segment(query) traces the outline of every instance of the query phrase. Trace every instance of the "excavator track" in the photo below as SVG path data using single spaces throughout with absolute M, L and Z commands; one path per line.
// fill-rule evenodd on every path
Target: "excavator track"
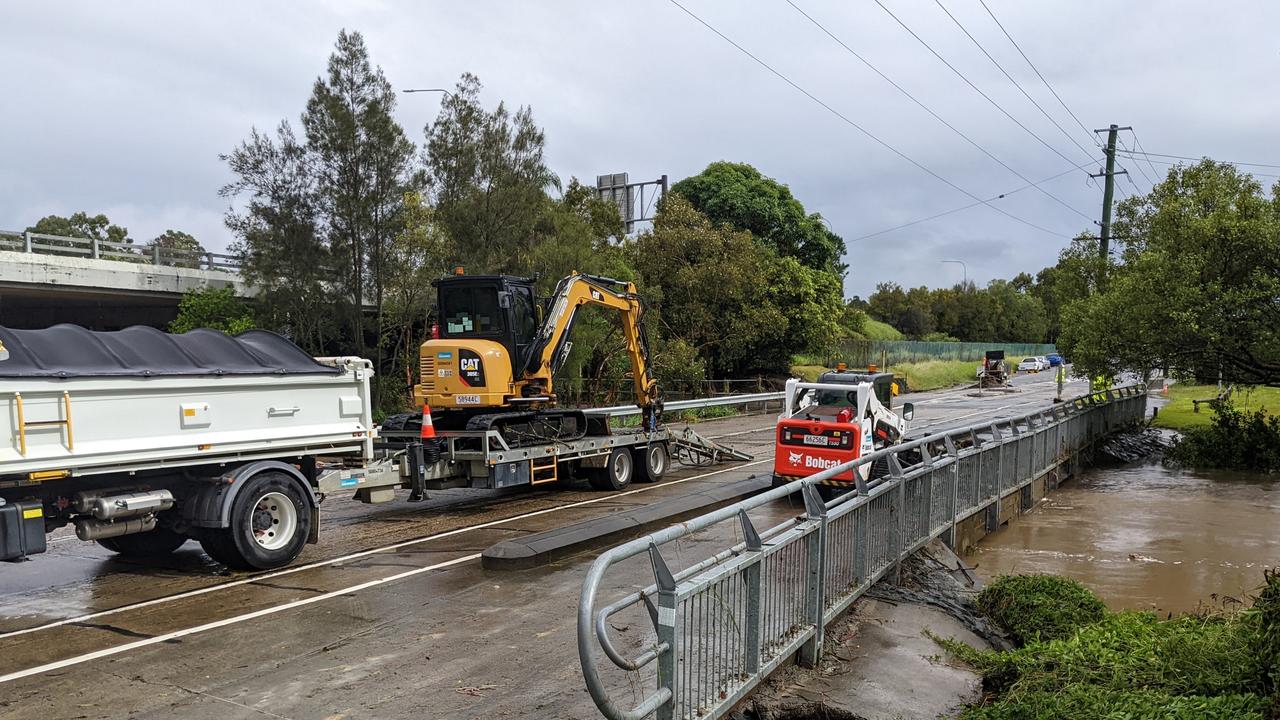
M 495 413 L 472 416 L 467 423 L 467 430 L 494 430 L 500 433 L 508 445 L 512 448 L 556 442 L 568 442 L 580 439 L 586 435 L 588 426 L 585 412 L 574 409 Z

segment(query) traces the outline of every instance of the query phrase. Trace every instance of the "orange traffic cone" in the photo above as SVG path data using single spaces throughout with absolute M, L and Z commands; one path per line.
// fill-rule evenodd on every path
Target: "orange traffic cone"
M 434 429 L 429 405 L 424 404 L 421 426 L 420 439 L 432 439 L 437 436 Z

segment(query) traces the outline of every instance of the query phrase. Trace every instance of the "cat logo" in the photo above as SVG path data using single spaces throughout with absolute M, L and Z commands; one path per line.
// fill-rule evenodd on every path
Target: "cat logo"
M 597 290 L 593 288 L 590 290 L 590 294 L 593 300 L 599 301 L 603 301 L 603 295 Z
M 465 371 L 473 372 L 479 369 L 480 363 L 480 358 L 476 357 L 464 357 L 460 359 L 460 365 L 462 370 Z

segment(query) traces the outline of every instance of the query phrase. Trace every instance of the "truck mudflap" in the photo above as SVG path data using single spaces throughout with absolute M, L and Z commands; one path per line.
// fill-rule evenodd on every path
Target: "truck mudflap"
M 243 464 L 212 480 L 208 485 L 186 499 L 182 506 L 184 520 L 194 528 L 229 528 L 231 523 L 231 509 L 240 490 L 249 479 L 258 474 L 267 471 L 282 472 L 295 479 L 305 490 L 304 494 L 311 512 L 311 519 L 308 543 L 318 543 L 319 519 L 319 500 L 312 485 L 302 471 L 293 465 L 278 460 L 265 460 Z

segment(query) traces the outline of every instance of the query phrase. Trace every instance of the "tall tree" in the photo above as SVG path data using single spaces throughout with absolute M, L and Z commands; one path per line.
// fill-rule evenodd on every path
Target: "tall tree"
M 766 176 L 748 163 L 713 162 L 700 173 L 676 183 L 672 188 L 715 223 L 725 222 L 739 229 L 748 231 L 783 257 L 794 257 L 807 267 L 843 276 L 847 266 L 841 261 L 846 248 L 843 239 L 826 228 L 820 215 L 807 213 L 804 207 L 792 194 L 788 186 Z
M 182 231 L 169 229 L 150 241 L 144 246 L 146 251 L 154 254 L 158 249 L 161 263 L 178 267 L 196 268 L 200 267 L 202 257 L 206 251 L 194 236 Z
M 1116 232 L 1122 243 L 1121 263 L 1109 269 L 1105 290 L 1069 304 L 1063 314 L 1063 344 L 1077 364 L 1093 373 L 1142 372 L 1162 365 L 1177 373 L 1206 380 L 1217 379 L 1219 372 L 1226 381 L 1247 384 L 1280 384 L 1280 235 L 1280 184 L 1267 194 L 1257 180 L 1228 164 L 1205 160 L 1188 167 L 1176 167 L 1145 196 L 1135 196 L 1119 204 Z
M 786 369 L 791 353 L 805 351 L 785 344 L 788 327 L 787 317 L 770 297 L 770 288 L 762 279 L 768 277 L 774 255 L 748 232 L 735 230 L 723 224 L 714 225 L 679 194 L 671 193 L 662 200 L 651 232 L 644 233 L 628 244 L 632 262 L 642 279 L 642 291 L 657 315 L 653 318 L 666 336 L 682 339 L 706 359 L 710 371 L 728 376 L 753 371 Z
M 427 169 L 437 217 L 457 246 L 463 264 L 481 273 L 503 270 L 527 261 L 535 240 L 535 225 L 545 209 L 547 188 L 560 186 L 557 178 L 546 165 L 544 157 L 544 134 L 534 121 L 530 107 L 520 107 L 513 115 L 501 101 L 493 111 L 486 111 L 480 101 L 481 82 L 469 73 L 463 75 L 452 93 L 446 96 L 437 119 L 425 128 Z
M 351 299 L 350 327 L 360 355 L 365 355 L 364 300 L 372 299 L 377 316 L 379 337 L 382 332 L 387 249 L 401 229 L 403 197 L 411 182 L 415 147 L 392 117 L 396 101 L 395 92 L 379 67 L 373 65 L 360 32 L 341 30 L 325 76 L 317 79 L 301 121 L 316 178 L 316 197 L 324 219 L 323 229 L 332 253 L 346 258 L 345 283 Z
M 242 275 L 260 290 L 257 299 L 263 326 L 281 331 L 314 355 L 322 353 L 334 336 L 334 320 L 341 306 L 342 289 L 333 283 L 337 267 L 319 228 L 315 181 L 308 152 L 287 122 L 280 123 L 273 138 L 253 128 L 249 137 L 230 153 L 221 156 L 237 179 L 220 189 L 221 196 L 242 201 L 242 207 L 229 210 L 224 222 L 237 238 L 231 249 L 242 258 Z
M 91 216 L 81 210 L 68 217 L 49 215 L 42 218 L 33 225 L 26 228 L 28 232 L 50 235 L 131 244 L 133 240 L 128 237 L 128 230 L 111 222 L 105 214 L 99 214 Z M 43 244 L 58 246 L 73 247 L 73 243 L 56 240 L 43 240 Z

